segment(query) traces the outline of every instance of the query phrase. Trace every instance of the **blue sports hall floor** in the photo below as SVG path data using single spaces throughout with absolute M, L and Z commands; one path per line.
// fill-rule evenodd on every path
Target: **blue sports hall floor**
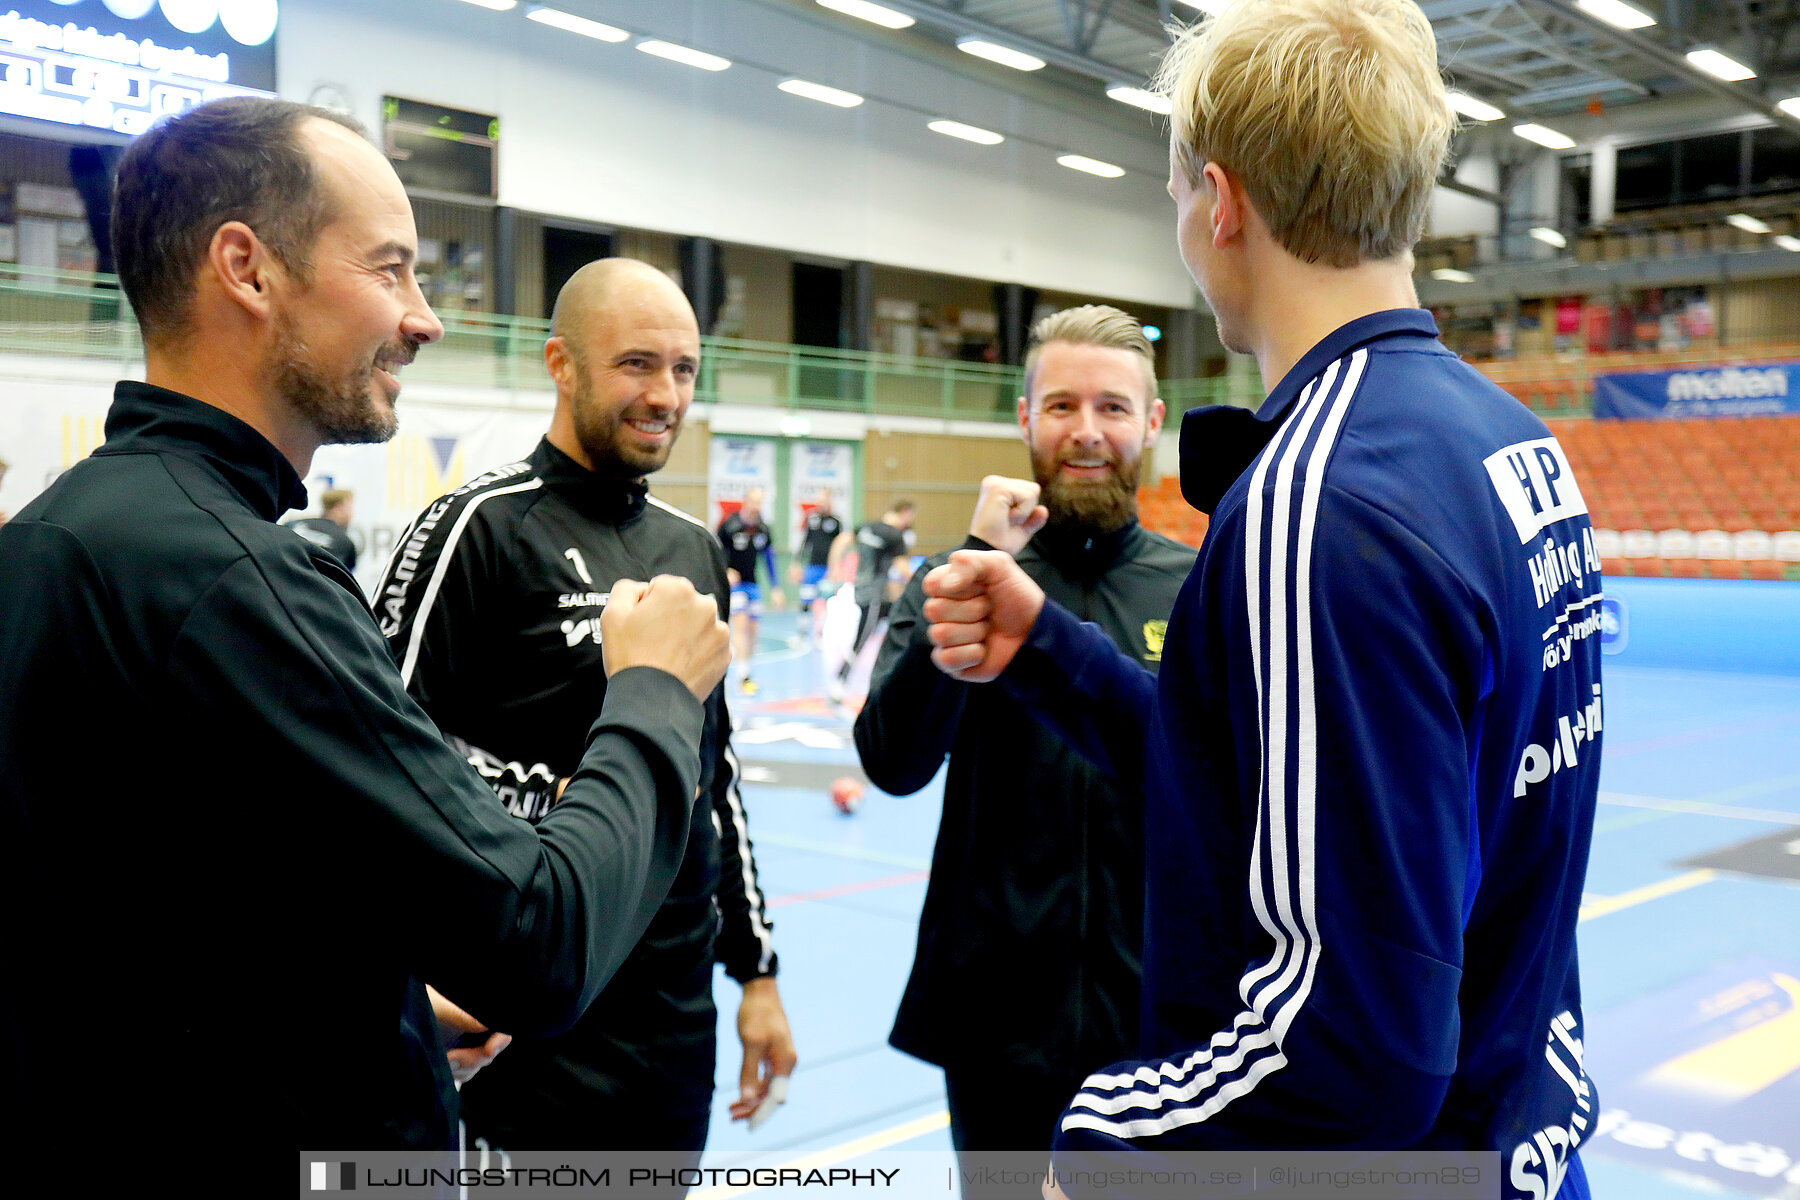
M 1595 1197 L 1678 1200 L 1696 1196 L 1800 1196 L 1800 690 L 1800 584 L 1720 584 L 1608 579 L 1608 597 L 1617 597 L 1606 662 L 1602 790 L 1580 931 L 1589 1065 L 1600 1092 L 1602 1120 L 1582 1152 Z M 782 960 L 781 988 L 801 1056 L 788 1103 L 754 1134 L 725 1111 L 737 1088 L 736 985 L 719 977 L 721 1063 L 707 1165 L 865 1166 L 911 1151 L 948 1151 L 949 1140 L 940 1073 L 886 1046 L 886 1036 L 909 966 L 941 800 L 941 778 L 909 798 L 868 790 L 859 812 L 841 815 L 828 798 L 831 778 L 859 775 L 847 712 L 825 700 L 820 655 L 797 640 L 792 613 L 765 617 L 754 665 L 759 694 L 733 700 L 751 828 Z M 742 1190 L 717 1188 L 703 1194 L 718 1200 Z

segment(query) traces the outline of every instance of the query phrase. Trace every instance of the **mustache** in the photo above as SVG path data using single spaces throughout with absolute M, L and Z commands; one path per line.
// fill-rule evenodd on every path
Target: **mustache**
M 1051 466 L 1058 466 L 1079 459 L 1101 459 L 1107 466 L 1117 469 L 1120 464 L 1120 457 L 1110 446 L 1087 451 L 1073 451 L 1058 453 L 1052 462 Z
M 388 344 L 376 355 L 377 361 L 393 361 L 402 366 L 410 365 L 416 358 L 419 350 L 418 343 L 408 340 Z

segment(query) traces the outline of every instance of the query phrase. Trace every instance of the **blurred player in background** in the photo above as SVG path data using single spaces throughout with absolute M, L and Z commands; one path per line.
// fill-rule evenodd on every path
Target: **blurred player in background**
M 820 488 L 801 528 L 802 544 L 791 567 L 790 579 L 797 583 L 803 635 L 810 641 L 816 641 L 823 625 L 825 604 L 835 585 L 828 582 L 831 571 L 842 551 L 843 525 L 832 509 L 832 496 L 829 488 Z
M 744 696 L 753 696 L 758 688 L 750 672 L 762 610 L 762 592 L 756 576 L 759 563 L 763 567 L 768 581 L 770 606 L 780 610 L 785 603 L 776 568 L 772 532 L 763 519 L 762 506 L 765 498 L 762 488 L 751 488 L 737 511 L 727 516 L 718 526 L 717 537 L 725 551 L 730 592 L 730 607 L 734 644 L 733 672 L 737 675 L 739 689 Z
M 858 529 L 855 538 L 857 557 L 854 597 L 859 610 L 856 633 L 844 661 L 828 679 L 828 691 L 832 700 L 841 700 L 857 659 L 891 609 L 893 594 L 892 586 L 895 564 L 909 553 L 913 541 L 911 529 L 914 518 L 914 505 L 910 500 L 900 499 L 893 502 L 879 520 L 870 522 Z

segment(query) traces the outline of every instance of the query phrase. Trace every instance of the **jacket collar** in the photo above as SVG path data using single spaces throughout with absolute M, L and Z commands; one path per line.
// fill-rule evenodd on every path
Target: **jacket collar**
M 95 454 L 151 452 L 175 454 L 199 461 L 222 477 L 261 518 L 273 522 L 288 509 L 303 509 L 309 503 L 304 485 L 290 462 L 263 435 L 241 419 L 214 406 L 177 392 L 135 381 L 119 381 L 115 387 L 115 397 L 105 424 L 106 442 Z
M 1278 431 L 1298 396 L 1328 365 L 1358 347 L 1382 339 L 1405 337 L 1437 339 L 1439 332 L 1432 314 L 1424 309 L 1394 309 L 1366 315 L 1346 323 L 1320 341 L 1295 364 L 1255 412 L 1231 406 L 1206 406 L 1185 413 L 1180 437 L 1181 487 L 1185 500 L 1198 510 L 1211 515 L 1226 492 Z
M 1088 527 L 1072 523 L 1048 524 L 1034 536 L 1029 544 L 1041 557 L 1066 575 L 1080 579 L 1097 579 L 1142 538 L 1142 529 L 1134 517 L 1120 528 L 1109 532 L 1100 532 Z
M 643 479 L 623 479 L 586 468 L 549 442 L 547 437 L 540 441 L 529 460 L 546 487 L 555 490 L 583 515 L 610 524 L 623 524 L 639 517 L 647 505 L 647 485 Z

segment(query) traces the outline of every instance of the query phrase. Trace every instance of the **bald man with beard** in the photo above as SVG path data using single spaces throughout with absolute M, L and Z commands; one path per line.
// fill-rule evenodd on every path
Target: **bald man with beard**
M 633 259 L 604 259 L 581 268 L 559 294 L 544 358 L 557 395 L 551 428 L 529 459 L 495 468 L 428 507 L 399 545 L 375 604 L 408 690 L 485 777 L 515 817 L 535 822 L 552 810 L 605 695 L 599 620 L 616 579 L 676 575 L 716 598 L 723 619 L 729 591 L 721 548 L 702 523 L 648 495 L 644 477 L 665 466 L 692 399 L 701 354 L 696 319 L 683 293 L 659 270 Z M 744 986 L 737 1024 L 745 1053 L 732 1118 L 748 1118 L 793 1069 L 796 1055 L 774 979 L 777 964 L 728 743 L 730 726 L 721 686 L 707 700 L 699 801 L 684 862 L 672 892 L 628 960 L 574 1028 L 558 1037 L 518 1039 L 501 1056 L 499 1038 L 451 1053 L 468 1080 L 461 1095 L 468 1138 L 511 1150 L 679 1150 L 697 1157 L 707 1138 L 713 1087 L 717 1017 L 711 994 L 715 960 Z M 461 1019 L 481 1042 L 481 1013 Z M 436 577 L 435 592 L 405 582 Z

